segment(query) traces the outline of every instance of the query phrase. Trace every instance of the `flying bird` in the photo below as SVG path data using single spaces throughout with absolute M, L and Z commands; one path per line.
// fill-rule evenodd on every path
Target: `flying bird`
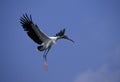
M 46 34 L 41 31 L 37 25 L 38 24 L 35 24 L 32 20 L 31 14 L 29 17 L 27 14 L 23 14 L 22 18 L 21 16 L 20 18 L 20 22 L 24 30 L 25 31 L 26 31 L 28 36 L 35 42 L 40 46 L 37 46 L 37 49 L 40 51 L 44 51 L 43 56 L 45 69 L 48 69 L 47 56 L 48 53 L 54 43 L 56 43 L 57 40 L 62 39 L 66 39 L 74 43 L 75 42 L 66 35 L 65 34 L 65 27 L 62 31 L 61 29 L 58 33 L 57 32 L 55 36 L 50 37 L 46 35 Z

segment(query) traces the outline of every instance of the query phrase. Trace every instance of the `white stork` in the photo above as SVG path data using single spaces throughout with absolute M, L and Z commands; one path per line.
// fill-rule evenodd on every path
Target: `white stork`
M 30 14 L 29 18 L 27 14 L 23 14 L 23 15 L 20 19 L 20 23 L 21 23 L 24 30 L 25 31 L 26 31 L 29 37 L 35 42 L 41 46 L 39 46 L 36 48 L 40 51 L 44 51 L 43 57 L 44 59 L 45 69 L 48 69 L 47 58 L 46 57 L 53 44 L 59 39 L 66 39 L 71 41 L 74 42 L 73 40 L 68 37 L 69 36 L 64 35 L 65 33 L 65 29 L 64 29 L 59 32 L 54 36 L 53 37 L 49 37 L 39 29 L 37 25 L 34 23 L 33 23 L 31 15 Z

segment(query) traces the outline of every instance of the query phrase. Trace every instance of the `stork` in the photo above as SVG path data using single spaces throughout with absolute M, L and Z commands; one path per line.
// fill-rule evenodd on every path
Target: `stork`
M 38 44 L 40 45 L 36 48 L 40 51 L 44 51 L 43 56 L 45 69 L 48 69 L 47 56 L 48 53 L 54 43 L 56 43 L 57 40 L 62 39 L 66 39 L 74 43 L 75 42 L 66 35 L 65 34 L 65 27 L 64 29 L 59 31 L 55 36 L 51 37 L 49 37 L 39 29 L 37 25 L 32 21 L 32 19 L 31 14 L 29 17 L 27 14 L 23 14 L 22 18 L 21 16 L 20 18 L 20 22 L 24 30 L 25 31 L 26 31 L 28 35 L 32 40 Z

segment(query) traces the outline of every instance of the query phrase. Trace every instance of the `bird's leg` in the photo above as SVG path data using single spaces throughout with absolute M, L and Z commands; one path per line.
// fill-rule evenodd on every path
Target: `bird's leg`
M 44 60 L 44 67 L 47 71 L 48 68 L 47 57 L 47 55 L 51 47 L 49 47 L 46 52 L 46 49 L 43 56 Z
M 43 55 L 44 61 L 46 63 L 47 63 L 46 54 L 46 49 Z
M 46 55 L 46 51 L 45 49 L 43 56 L 44 62 L 47 63 Z
M 47 70 L 48 70 L 48 66 L 46 56 L 46 50 L 45 50 L 43 55 L 44 63 L 44 69 Z
M 47 64 L 47 55 L 51 47 L 50 47 L 46 50 L 45 51 L 43 57 L 46 64 Z

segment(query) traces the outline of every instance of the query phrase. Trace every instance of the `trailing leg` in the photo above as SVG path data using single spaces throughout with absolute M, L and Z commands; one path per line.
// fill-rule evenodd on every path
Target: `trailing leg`
M 46 49 L 43 55 L 44 61 L 44 67 L 47 71 L 48 70 L 48 66 L 47 59 L 47 55 L 51 47 L 49 47 L 46 52 Z

